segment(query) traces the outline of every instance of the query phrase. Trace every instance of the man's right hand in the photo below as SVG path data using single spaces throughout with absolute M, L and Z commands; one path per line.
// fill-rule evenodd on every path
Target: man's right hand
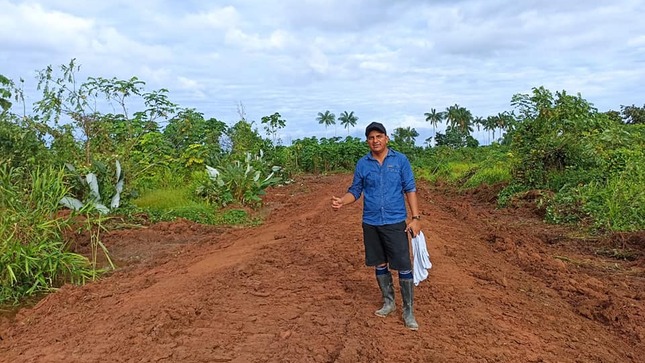
M 339 197 L 332 196 L 331 200 L 332 202 L 332 208 L 335 210 L 339 210 L 343 205 L 342 198 L 337 198 Z

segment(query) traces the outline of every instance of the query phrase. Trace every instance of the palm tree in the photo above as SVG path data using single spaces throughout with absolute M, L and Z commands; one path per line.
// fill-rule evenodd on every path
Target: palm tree
M 436 133 L 436 126 L 442 121 L 443 121 L 445 114 L 442 112 L 437 112 L 435 108 L 431 108 L 430 112 L 428 113 L 424 113 L 424 116 L 426 116 L 426 121 L 431 123 L 433 127 L 433 135 L 437 134 Z
M 494 139 L 495 130 L 497 123 L 497 117 L 499 116 L 488 116 L 484 121 L 484 130 L 489 131 L 488 136 L 489 138 L 488 142 L 491 143 L 491 140 L 490 135 L 492 131 L 493 141 Z
M 425 143 L 428 149 L 429 148 L 431 147 L 433 137 L 431 137 L 433 136 L 429 137 L 425 139 Z
M 500 137 L 504 136 L 503 135 L 503 132 L 512 127 L 513 126 L 514 118 L 509 112 L 505 111 L 497 114 L 498 119 L 497 126 L 500 130 Z
M 453 127 L 457 124 L 458 110 L 459 106 L 456 104 L 452 106 L 450 106 L 445 110 L 446 120 L 449 125 L 449 126 Z
M 485 121 L 484 117 L 478 116 L 471 119 L 471 125 L 476 126 L 478 133 L 484 125 Z
M 335 119 L 336 121 L 335 115 L 336 114 L 332 113 L 328 110 L 327 109 L 324 113 L 320 112 L 319 112 L 317 117 L 316 120 L 317 120 L 319 124 L 324 124 L 327 131 L 328 126 L 336 124 Z
M 503 119 L 502 124 L 504 133 L 500 132 L 500 136 L 505 138 L 511 134 L 516 130 L 519 125 L 520 120 L 516 119 L 516 118 L 513 112 L 505 111 L 501 113 L 500 112 L 499 117 Z
M 344 126 L 347 130 L 349 136 L 349 126 L 354 127 L 358 121 L 358 117 L 355 116 L 353 111 L 349 113 L 347 111 L 343 111 L 339 117 L 340 124 Z
M 420 135 L 414 128 L 408 127 L 404 128 L 400 127 L 395 129 L 393 133 L 394 141 L 401 145 L 406 145 L 411 148 L 414 147 L 416 137 Z
M 480 131 L 481 127 L 484 125 L 485 121 L 484 117 L 478 116 L 472 120 L 473 124 L 477 127 L 477 131 Z
M 473 117 L 471 112 L 467 109 L 456 104 L 455 105 L 448 107 L 446 111 L 446 117 L 451 126 L 458 128 L 462 132 L 468 135 L 473 131 L 471 125 Z

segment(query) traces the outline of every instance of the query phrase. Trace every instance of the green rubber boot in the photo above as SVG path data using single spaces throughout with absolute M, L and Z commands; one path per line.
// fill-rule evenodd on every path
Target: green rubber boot
M 395 299 L 393 283 L 391 272 L 386 274 L 376 276 L 378 283 L 380 289 L 382 293 L 384 303 L 382 308 L 376 311 L 375 312 L 376 316 L 385 317 L 396 310 L 395 303 Z
M 412 279 L 399 279 L 402 297 L 403 303 L 403 311 L 402 315 L 404 322 L 405 326 L 411 330 L 418 330 L 418 324 L 413 314 L 413 293 L 414 285 Z

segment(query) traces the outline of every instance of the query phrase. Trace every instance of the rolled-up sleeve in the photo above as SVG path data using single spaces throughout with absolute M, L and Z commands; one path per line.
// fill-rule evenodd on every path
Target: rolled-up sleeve
M 352 194 L 357 201 L 361 197 L 363 190 L 363 171 L 361 167 L 361 162 L 359 161 L 355 169 L 352 183 L 348 190 L 348 192 Z
M 401 168 L 402 177 L 403 185 L 403 190 L 405 193 L 412 192 L 416 192 L 416 186 L 414 177 L 410 162 L 406 157 L 402 155 L 403 157 Z

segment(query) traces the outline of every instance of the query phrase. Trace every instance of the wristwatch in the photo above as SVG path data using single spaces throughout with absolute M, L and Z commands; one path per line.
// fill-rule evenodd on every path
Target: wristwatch
M 413 218 L 411 219 L 415 220 L 419 220 L 421 219 L 421 215 L 416 215 L 411 217 Z

